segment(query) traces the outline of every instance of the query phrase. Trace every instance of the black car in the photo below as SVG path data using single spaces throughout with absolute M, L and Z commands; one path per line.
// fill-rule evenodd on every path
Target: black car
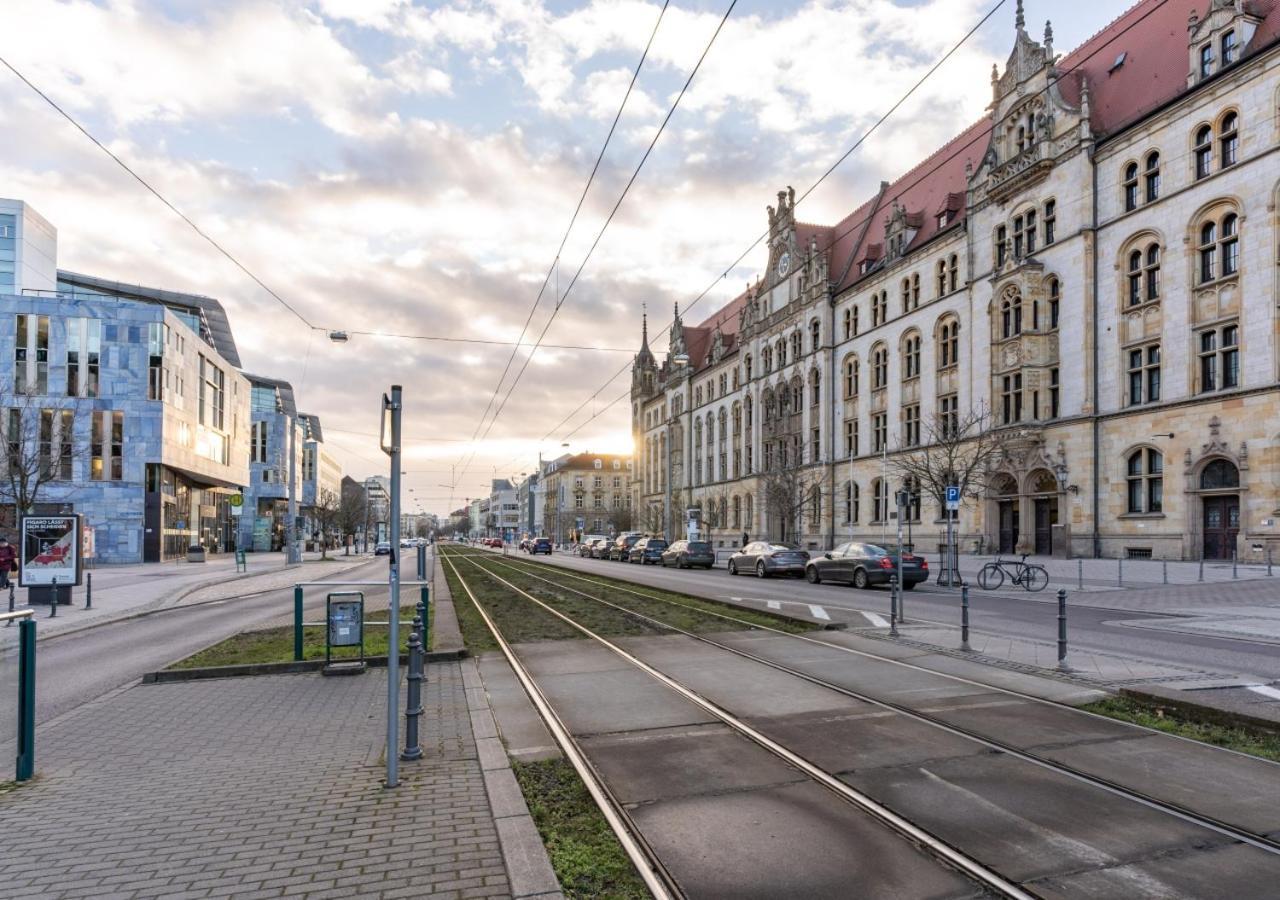
M 760 578 L 775 574 L 803 575 L 809 558 L 809 554 L 793 545 L 766 541 L 756 541 L 749 544 L 730 557 L 728 568 L 730 575 L 755 573 Z
M 643 536 L 635 533 L 628 535 L 621 535 L 608 547 L 607 559 L 615 561 L 621 561 L 625 562 L 629 560 L 630 550 Z
M 825 581 L 847 582 L 861 589 L 881 584 L 888 584 L 898 570 L 898 557 L 889 550 L 874 544 L 851 542 L 839 546 L 818 558 L 810 560 L 805 569 L 805 575 L 810 584 Z M 928 579 L 928 563 L 923 557 L 904 552 L 902 558 L 902 577 L 904 589 L 911 590 Z
M 628 561 L 632 563 L 649 564 L 661 564 L 663 552 L 668 547 L 668 543 L 665 539 L 656 537 L 642 538 L 635 543 L 629 553 Z
M 529 541 L 527 552 L 531 555 L 541 554 L 552 555 L 552 544 L 549 538 L 541 537 Z
M 715 554 L 711 543 L 706 541 L 695 541 L 679 540 L 670 544 L 662 554 L 661 561 L 664 567 L 674 565 L 678 568 L 689 568 L 697 566 L 712 568 L 715 562 Z

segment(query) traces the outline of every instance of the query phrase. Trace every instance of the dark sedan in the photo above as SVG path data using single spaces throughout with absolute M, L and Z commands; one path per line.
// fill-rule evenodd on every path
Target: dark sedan
M 805 575 L 810 584 L 825 581 L 847 582 L 861 589 L 888 583 L 898 570 L 897 555 L 879 545 L 850 542 L 839 546 L 820 557 L 810 560 L 805 569 Z M 928 579 L 928 564 L 924 558 L 905 552 L 902 557 L 902 571 L 903 587 L 908 591 Z
M 731 557 L 727 566 L 731 575 L 755 573 L 760 578 L 776 574 L 803 575 L 810 555 L 791 544 L 757 541 L 748 544 Z
M 639 539 L 630 550 L 628 561 L 632 563 L 639 563 L 643 565 L 651 564 L 661 564 L 663 552 L 668 548 L 668 542 L 661 538 L 652 537 Z
M 674 542 L 662 553 L 661 562 L 664 567 L 674 565 L 678 568 L 690 568 L 696 566 L 712 568 L 715 562 L 715 554 L 710 542 L 679 540 Z
M 621 535 L 610 545 L 606 558 L 615 561 L 628 561 L 631 549 L 642 537 L 642 535 L 634 534 L 629 535 Z
M 552 544 L 549 538 L 542 537 L 530 540 L 528 543 L 528 553 L 531 555 L 541 554 L 552 555 Z

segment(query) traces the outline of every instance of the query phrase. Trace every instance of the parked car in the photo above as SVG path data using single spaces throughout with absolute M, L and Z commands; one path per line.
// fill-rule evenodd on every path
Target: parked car
M 897 555 L 879 545 L 851 542 L 839 546 L 817 558 L 810 560 L 804 571 L 808 582 L 833 581 L 846 582 L 863 589 L 880 584 L 887 584 L 898 571 Z M 928 579 L 928 563 L 924 558 L 910 553 L 902 553 L 902 577 L 904 589 L 911 590 Z
M 542 537 L 530 540 L 527 552 L 531 555 L 541 554 L 552 555 L 552 544 L 549 538 Z
M 602 534 L 590 533 L 582 535 L 578 542 L 579 548 L 583 545 L 590 547 L 596 540 L 602 540 L 607 543 L 611 539 L 607 536 Z
M 730 575 L 755 573 L 760 578 L 776 574 L 803 575 L 809 558 L 808 553 L 791 544 L 762 541 L 756 541 L 750 543 L 732 556 L 727 564 Z
M 609 547 L 608 552 L 607 559 L 615 561 L 628 561 L 631 548 L 642 538 L 642 535 L 637 533 L 619 535 Z
M 392 550 L 390 542 L 384 542 L 378 542 L 375 546 L 375 555 L 390 555 Z
M 649 564 L 661 564 L 663 551 L 668 547 L 668 543 L 664 538 L 656 537 L 640 538 L 629 551 L 628 561 L 632 563 Z
M 714 566 L 715 558 L 714 550 L 710 542 L 704 541 L 679 540 L 670 544 L 662 554 L 660 563 L 665 567 L 672 565 L 678 568 L 690 568 L 696 566 L 701 566 L 709 569 Z
M 590 556 L 594 559 L 608 559 L 610 548 L 613 542 L 608 539 L 601 539 L 594 542 L 590 548 Z

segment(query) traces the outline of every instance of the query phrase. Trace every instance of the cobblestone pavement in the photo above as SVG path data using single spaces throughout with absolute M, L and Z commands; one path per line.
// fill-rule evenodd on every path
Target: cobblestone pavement
M 381 787 L 385 674 L 375 670 L 358 677 L 278 676 L 132 687 L 87 705 L 41 728 L 37 736 L 38 780 L 0 797 L 0 896 L 7 897 L 410 897 L 459 898 L 509 895 L 508 882 L 471 729 L 459 663 L 430 665 L 423 761 L 402 764 L 402 787 L 390 792 Z

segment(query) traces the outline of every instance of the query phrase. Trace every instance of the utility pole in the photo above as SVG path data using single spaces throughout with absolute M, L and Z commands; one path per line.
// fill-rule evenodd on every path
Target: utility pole
M 390 523 L 389 587 L 387 676 L 388 680 L 386 760 L 386 788 L 398 787 L 398 722 L 399 670 L 400 517 L 402 386 L 392 385 L 390 398 L 383 396 L 384 426 L 389 412 L 390 435 L 382 434 L 382 448 L 390 457 L 391 470 Z
M 296 526 L 297 510 L 297 477 L 296 454 L 297 426 L 296 418 L 286 418 L 290 432 L 288 448 L 289 457 L 288 466 L 288 495 L 287 518 L 285 531 L 286 549 L 286 563 L 291 565 L 298 563 Z

